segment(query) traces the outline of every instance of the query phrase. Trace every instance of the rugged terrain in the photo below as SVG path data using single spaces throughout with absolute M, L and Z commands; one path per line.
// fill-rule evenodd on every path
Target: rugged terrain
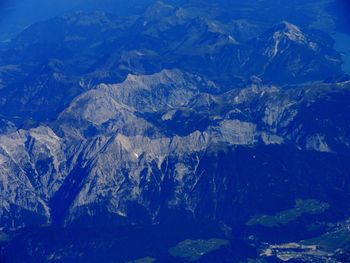
M 184 5 L 176 2 L 154 2 L 143 11 L 122 16 L 106 12 L 76 12 L 34 24 L 0 47 L 0 129 L 0 234 L 0 256 L 9 262 L 31 262 L 26 255 L 34 255 L 33 262 L 86 262 L 90 250 L 106 251 L 120 245 L 121 241 L 111 237 L 106 227 L 129 242 L 140 240 L 141 247 L 148 243 L 147 232 L 154 233 L 156 248 L 141 249 L 135 254 L 146 260 L 176 260 L 158 248 L 164 245 L 168 251 L 178 243 L 177 260 L 200 259 L 208 245 L 208 263 L 219 252 L 223 261 L 268 262 L 295 260 L 299 262 L 346 262 L 349 258 L 349 240 L 345 239 L 350 211 L 348 201 L 350 197 L 350 77 L 342 70 L 343 57 L 334 47 L 334 40 L 327 32 L 329 25 L 321 27 L 309 11 L 321 12 L 326 3 L 305 5 L 299 15 L 300 26 L 287 20 L 283 14 L 272 16 L 270 22 L 245 12 L 234 13 L 254 5 L 249 1 L 242 8 L 236 2 L 233 9 L 224 9 L 230 3 L 212 3 L 210 8 L 193 1 Z M 134 259 L 124 251 L 112 256 L 119 262 Z M 50 234 L 56 237 L 52 248 L 43 245 Z M 162 245 L 162 231 L 173 237 Z M 74 235 L 87 241 L 83 245 L 74 239 Z M 336 233 L 343 242 L 334 246 Z M 180 255 L 192 250 L 198 249 L 195 255 Z M 176 235 L 171 231 L 172 227 L 180 229 Z M 97 235 L 93 229 L 104 229 Z M 120 227 L 130 228 L 127 234 Z M 19 247 L 23 254 L 15 255 Z M 222 244 L 216 249 L 215 240 Z M 114 259 L 106 257 L 106 263 Z

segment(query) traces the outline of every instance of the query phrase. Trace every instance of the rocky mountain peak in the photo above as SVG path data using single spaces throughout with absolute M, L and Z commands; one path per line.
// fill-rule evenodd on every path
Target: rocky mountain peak
M 161 1 L 157 1 L 147 9 L 144 15 L 148 22 L 149 21 L 156 20 L 162 18 L 163 18 L 171 14 L 175 11 L 175 7 L 172 6 L 172 5 L 165 3 Z
M 307 37 L 305 35 L 298 26 L 295 25 L 287 21 L 283 21 L 275 27 L 276 33 L 275 32 L 276 37 L 279 36 L 284 36 L 288 38 L 289 40 L 301 43 L 303 43 L 305 42 Z
M 307 48 L 314 49 L 316 48 L 316 44 L 310 42 L 306 34 L 303 33 L 299 27 L 286 21 L 283 21 L 272 28 L 266 35 L 267 39 L 266 43 L 269 45 L 267 52 L 269 57 L 273 58 L 279 53 L 283 52 L 284 50 L 288 49 L 291 44 L 296 44 L 304 46 L 307 46 Z

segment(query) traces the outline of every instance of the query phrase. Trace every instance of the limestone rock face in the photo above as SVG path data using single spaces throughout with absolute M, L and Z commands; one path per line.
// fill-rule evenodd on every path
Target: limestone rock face
M 77 97 L 50 125 L 26 130 L 20 130 L 0 136 L 0 149 L 1 225 L 6 228 L 16 228 L 33 224 L 56 224 L 61 225 L 101 223 L 119 224 L 158 223 L 165 211 L 170 209 L 197 216 L 212 218 L 223 216 L 219 208 L 232 192 L 228 184 L 232 179 L 227 174 L 226 167 L 219 167 L 224 170 L 222 177 L 209 173 L 206 168 L 208 156 L 215 155 L 225 148 L 248 148 L 290 145 L 304 151 L 327 153 L 349 151 L 349 139 L 344 135 L 349 127 L 346 122 L 334 131 L 332 125 L 343 112 L 343 105 L 338 104 L 338 116 L 323 115 L 318 117 L 311 114 L 323 98 L 332 103 L 332 96 L 350 96 L 350 83 L 307 85 L 287 89 L 253 84 L 247 88 L 235 90 L 216 95 L 213 83 L 201 77 L 178 70 L 164 70 L 156 74 L 143 76 L 131 75 L 122 83 L 110 85 L 101 84 Z M 309 121 L 317 117 L 323 124 L 310 133 L 308 129 Z M 217 196 L 211 200 L 204 198 L 208 190 Z M 202 119 L 202 122 L 188 122 L 188 117 Z M 211 157 L 214 167 L 219 160 Z M 185 130 L 178 129 L 187 125 Z M 212 207 L 205 212 L 205 207 Z

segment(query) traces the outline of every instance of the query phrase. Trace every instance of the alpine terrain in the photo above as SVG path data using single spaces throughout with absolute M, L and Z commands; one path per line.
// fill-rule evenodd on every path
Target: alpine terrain
M 333 0 L 253 1 L 142 0 L 138 1 L 53 1 L 52 6 L 41 0 L 7 1 L 0 5 L 0 13 L 8 14 L 0 22 L 0 184 L 0 263 L 157 262 L 234 262 L 259 263 L 280 262 L 335 263 L 350 262 L 350 72 L 349 68 L 350 22 L 344 12 L 350 8 L 346 2 Z

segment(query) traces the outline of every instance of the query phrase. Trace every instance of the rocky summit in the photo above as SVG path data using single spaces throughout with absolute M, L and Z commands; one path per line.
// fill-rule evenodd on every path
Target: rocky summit
M 346 35 L 341 24 L 346 22 L 338 9 L 341 1 L 245 1 L 169 1 L 142 1 L 134 6 L 117 1 L 61 3 L 53 10 L 48 7 L 45 19 L 19 18 L 12 14 L 12 26 L 30 23 L 13 36 L 6 26 L 1 37 L 12 36 L 0 45 L 0 262 L 264 262 L 350 262 L 349 220 L 350 216 L 350 77 L 345 67 L 347 54 L 338 48 Z M 7 9 L 20 11 L 24 6 L 17 1 Z

